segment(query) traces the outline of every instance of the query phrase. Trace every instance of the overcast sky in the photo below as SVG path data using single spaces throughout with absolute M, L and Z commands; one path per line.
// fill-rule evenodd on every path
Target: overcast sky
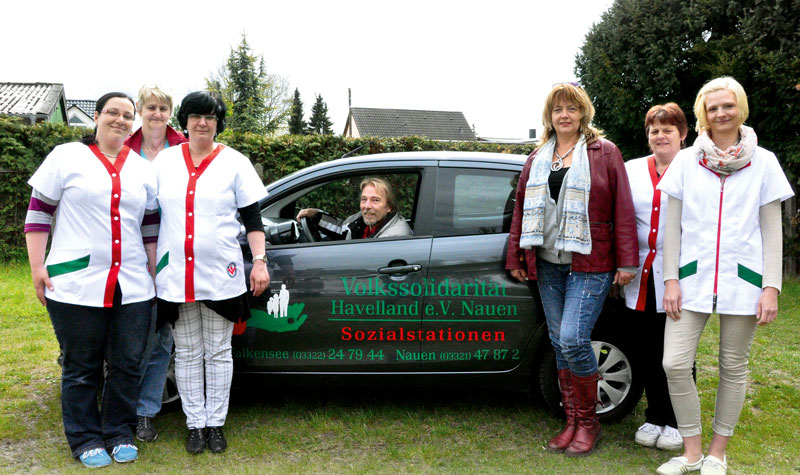
M 0 82 L 63 82 L 67 99 L 94 99 L 113 89 L 135 95 L 142 84 L 157 84 L 180 100 L 186 93 L 205 87 L 204 79 L 224 62 L 244 32 L 255 53 L 263 54 L 268 72 L 286 77 L 292 92 L 298 87 L 308 116 L 316 93 L 323 96 L 337 135 L 342 133 L 348 111 L 348 88 L 352 89 L 352 106 L 365 107 L 462 111 L 481 137 L 526 138 L 530 127 L 540 136 L 543 99 L 554 83 L 574 80 L 574 59 L 591 25 L 611 6 L 613 0 L 535 1 L 527 0 L 323 1 L 291 0 L 277 1 L 141 1 L 137 2 L 81 1 L 27 1 L 3 2 L 0 59 Z

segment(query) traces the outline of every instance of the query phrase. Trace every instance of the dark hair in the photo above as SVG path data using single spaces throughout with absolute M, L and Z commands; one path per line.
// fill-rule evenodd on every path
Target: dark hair
M 207 91 L 195 91 L 184 97 L 180 105 L 178 112 L 178 119 L 181 128 L 186 131 L 189 114 L 202 114 L 200 115 L 212 114 L 217 117 L 216 134 L 223 132 L 225 128 L 225 119 L 227 111 L 227 107 L 218 93 Z
M 675 126 L 678 130 L 680 135 L 685 137 L 688 132 L 688 125 L 686 116 L 680 107 L 675 102 L 671 102 L 661 105 L 657 105 L 650 108 L 646 115 L 644 123 L 646 134 L 649 134 L 649 129 L 656 121 Z
M 133 106 L 135 115 L 136 109 L 135 101 L 123 92 L 110 92 L 100 97 L 96 102 L 95 111 L 99 115 L 103 110 L 107 102 L 112 98 L 119 98 L 128 99 Z M 81 142 L 86 145 L 90 145 L 96 143 L 96 127 L 93 132 L 82 139 Z

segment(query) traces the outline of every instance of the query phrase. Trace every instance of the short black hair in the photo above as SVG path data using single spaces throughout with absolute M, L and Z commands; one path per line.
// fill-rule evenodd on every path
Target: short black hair
M 224 102 L 218 93 L 209 91 L 195 91 L 184 97 L 180 105 L 178 112 L 178 119 L 181 129 L 186 130 L 189 114 L 198 114 L 205 115 L 212 114 L 217 117 L 217 121 L 216 134 L 223 132 L 225 128 L 225 120 L 227 108 Z

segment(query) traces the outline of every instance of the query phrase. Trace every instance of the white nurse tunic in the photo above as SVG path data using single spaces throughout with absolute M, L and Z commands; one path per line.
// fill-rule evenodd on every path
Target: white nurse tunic
M 760 147 L 756 148 L 749 164 L 723 180 L 701 162 L 699 149 L 695 146 L 680 151 L 659 183 L 658 189 L 682 201 L 681 242 L 679 265 L 679 275 L 683 308 L 696 312 L 741 315 L 755 315 L 761 291 L 763 264 L 762 240 L 759 220 L 759 207 L 776 200 L 785 200 L 792 196 L 793 192 L 774 154 Z
M 640 311 L 645 311 L 648 282 L 648 277 L 653 276 L 657 312 L 663 313 L 663 296 L 665 287 L 663 277 L 663 239 L 668 198 L 667 194 L 656 188 L 660 180 L 656 171 L 655 156 L 651 156 L 630 160 L 625 164 L 631 188 L 636 217 L 640 266 L 633 280 L 624 287 L 626 307 Z
M 241 296 L 247 289 L 244 277 L 243 258 L 237 237 L 240 232 L 240 222 L 235 218 L 239 209 L 266 197 L 266 190 L 249 160 L 239 152 L 220 144 L 216 145 L 214 151 L 196 168 L 192 162 L 188 143 L 162 150 L 154 160 L 158 185 L 158 200 L 161 211 L 161 218 L 158 242 L 156 284 L 158 297 L 167 301 L 180 303 L 207 300 L 219 301 Z
M 147 270 L 147 261 L 141 230 L 145 209 L 156 209 L 156 181 L 152 165 L 124 145 L 113 166 L 95 145 L 88 146 L 77 142 L 60 145 L 54 148 L 28 182 L 35 189 L 48 198 L 59 201 L 55 215 L 55 226 L 50 251 L 45 262 L 54 290 L 45 289 L 46 298 L 60 302 L 95 307 L 112 307 L 116 284 L 120 286 L 123 304 L 145 301 L 155 297 L 152 280 Z

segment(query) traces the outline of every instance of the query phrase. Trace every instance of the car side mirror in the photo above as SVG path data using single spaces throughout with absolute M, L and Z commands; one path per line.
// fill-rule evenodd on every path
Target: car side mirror
M 290 219 L 285 220 L 275 221 L 270 220 L 265 223 L 266 241 L 273 245 L 290 244 L 295 243 L 298 241 L 300 233 L 298 223 Z

